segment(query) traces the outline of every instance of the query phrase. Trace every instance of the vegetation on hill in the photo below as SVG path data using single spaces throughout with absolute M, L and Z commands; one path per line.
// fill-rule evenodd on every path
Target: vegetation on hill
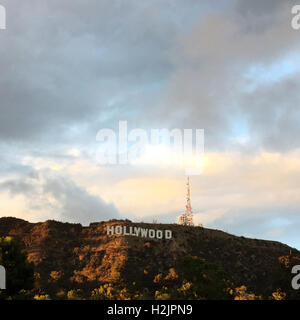
M 113 220 L 106 222 L 93 223 L 88 227 L 84 227 L 79 224 L 74 224 L 51 221 L 36 224 L 13 218 L 0 218 L 0 237 L 11 237 L 3 241 L 3 246 L 10 246 L 10 261 L 1 263 L 8 268 L 10 274 L 15 274 L 5 297 L 28 299 L 95 299 L 233 299 L 239 300 L 270 299 L 299 299 L 299 292 L 291 288 L 291 269 L 293 265 L 300 264 L 300 252 L 278 242 L 237 237 L 220 231 L 207 229 L 200 227 L 187 227 L 175 225 L 134 224 L 145 228 L 172 229 L 173 239 L 152 239 L 130 236 L 106 234 L 106 225 L 133 225 L 129 220 L 121 221 Z M 22 282 L 19 278 L 22 273 Z
M 26 255 L 22 252 L 20 247 L 18 243 L 11 237 L 0 237 L 0 264 L 5 268 L 6 272 L 6 290 L 1 292 L 0 293 L 0 298 L 5 298 L 22 294 L 22 290 L 28 290 L 33 289 L 34 279 L 34 273 L 33 264 L 28 262 L 26 259 Z

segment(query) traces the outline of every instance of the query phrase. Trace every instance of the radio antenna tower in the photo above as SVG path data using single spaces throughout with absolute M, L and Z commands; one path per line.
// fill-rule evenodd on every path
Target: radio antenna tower
M 189 177 L 187 177 L 187 194 L 186 198 L 187 198 L 186 210 L 185 215 L 186 213 L 186 224 L 190 226 L 193 226 L 193 217 L 191 205 L 190 194 L 190 186 Z
M 190 194 L 190 184 L 189 177 L 187 177 L 187 190 L 186 199 L 187 203 L 186 204 L 186 208 L 185 213 L 184 213 L 178 217 L 178 223 L 182 225 L 191 226 L 195 225 L 194 224 L 193 221 L 193 217 L 191 205 Z

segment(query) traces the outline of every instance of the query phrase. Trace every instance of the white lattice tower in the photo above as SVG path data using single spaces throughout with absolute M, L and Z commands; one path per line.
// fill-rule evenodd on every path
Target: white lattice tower
M 190 191 L 190 185 L 189 176 L 187 179 L 187 193 L 186 198 L 187 202 L 186 205 L 185 218 L 186 222 L 185 224 L 189 226 L 193 226 L 193 215 L 191 206 Z

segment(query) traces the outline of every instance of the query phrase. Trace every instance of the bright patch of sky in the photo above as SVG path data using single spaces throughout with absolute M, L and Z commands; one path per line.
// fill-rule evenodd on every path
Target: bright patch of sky
M 249 136 L 248 126 L 247 122 L 245 118 L 241 116 L 237 116 L 239 117 L 235 118 L 231 125 L 232 137 L 233 142 L 236 142 L 240 144 L 246 144 L 250 137 Z
M 291 224 L 291 221 L 288 219 L 281 217 L 276 217 L 278 218 L 273 218 L 275 219 L 270 220 L 270 225 L 271 225 L 275 228 L 280 228 L 288 226 Z
M 292 55 L 282 60 L 270 65 L 257 64 L 250 67 L 248 71 L 244 76 L 246 83 L 246 92 L 252 92 L 257 89 L 258 86 L 263 85 L 274 83 L 279 81 L 295 73 L 300 71 L 300 56 Z

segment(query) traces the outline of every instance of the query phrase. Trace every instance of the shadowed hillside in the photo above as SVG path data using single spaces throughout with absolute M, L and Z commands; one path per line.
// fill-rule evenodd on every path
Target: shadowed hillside
M 53 221 L 47 221 L 43 223 L 30 223 L 20 219 L 12 218 L 0 218 L 0 236 L 11 236 L 20 241 L 22 247 L 27 254 L 27 259 L 35 265 L 36 286 L 53 295 L 60 291 L 66 291 L 80 288 L 86 298 L 92 290 L 106 283 L 121 285 L 135 291 L 146 293 L 145 297 L 151 298 L 162 282 L 172 287 L 180 280 L 182 270 L 181 259 L 186 256 L 197 257 L 218 265 L 226 272 L 233 287 L 246 286 L 249 291 L 266 298 L 279 289 L 284 290 L 289 298 L 297 298 L 298 292 L 291 289 L 291 275 L 290 270 L 293 265 L 300 264 L 300 252 L 288 246 L 278 242 L 244 238 L 231 235 L 221 231 L 195 227 L 188 227 L 176 225 L 136 223 L 132 223 L 127 220 L 93 223 L 88 227 L 84 227 L 79 224 L 64 223 Z M 172 230 L 173 235 L 172 239 L 153 239 L 121 235 L 106 235 L 106 229 L 108 225 L 123 225 L 164 230 L 168 229 Z

